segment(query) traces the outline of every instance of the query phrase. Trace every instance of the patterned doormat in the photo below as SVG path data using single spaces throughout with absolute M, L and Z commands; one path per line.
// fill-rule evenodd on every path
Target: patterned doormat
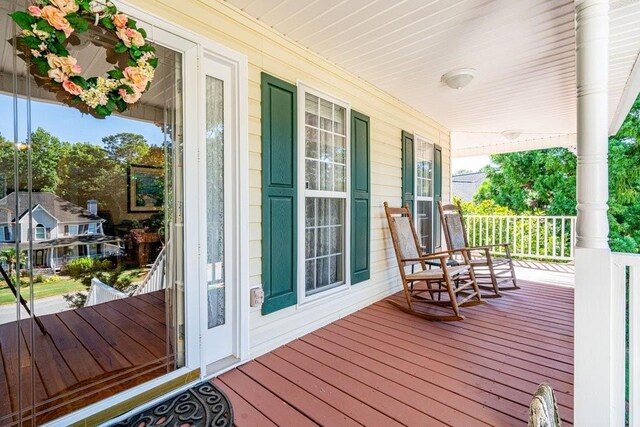
M 148 409 L 143 412 L 136 414 L 123 421 L 112 425 L 113 427 L 224 427 L 233 425 L 233 411 L 229 400 L 223 391 L 210 382 L 203 382 Z

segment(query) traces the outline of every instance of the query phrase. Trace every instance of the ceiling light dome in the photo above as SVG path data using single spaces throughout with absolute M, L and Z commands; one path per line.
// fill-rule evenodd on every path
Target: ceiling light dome
M 509 140 L 514 140 L 521 136 L 524 130 L 520 129 L 512 129 L 510 130 L 505 130 L 501 132 L 502 136 Z
M 465 87 L 472 81 L 475 76 L 475 69 L 469 68 L 460 68 L 452 70 L 445 74 L 441 78 L 441 82 L 454 89 L 460 89 Z

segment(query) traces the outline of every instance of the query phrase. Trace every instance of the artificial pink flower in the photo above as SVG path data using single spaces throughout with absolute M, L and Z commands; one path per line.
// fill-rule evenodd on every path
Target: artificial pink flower
M 63 88 L 69 93 L 73 95 L 80 95 L 83 91 L 83 89 L 79 86 L 70 80 L 67 80 L 62 83 Z
M 36 17 L 40 17 L 42 14 L 42 9 L 41 9 L 36 5 L 32 5 L 28 7 L 28 11 L 31 16 Z
M 113 23 L 116 27 L 120 29 L 125 27 L 128 21 L 128 19 L 126 15 L 122 14 L 115 14 L 112 19 Z
M 128 82 L 132 84 L 137 90 L 141 92 L 145 90 L 149 80 L 140 70 L 138 67 L 126 67 L 123 71 L 123 73 Z
M 133 45 L 140 47 L 144 45 L 145 43 L 144 37 L 136 30 L 129 28 L 119 28 L 116 33 L 117 35 L 122 41 L 127 48 L 129 48 Z
M 121 97 L 126 103 L 131 104 L 137 102 L 140 98 L 142 94 L 142 93 L 134 89 L 133 93 L 128 93 L 125 89 L 121 89 L 120 88 L 119 93 Z
M 62 30 L 67 37 L 74 31 L 69 22 L 65 17 L 65 14 L 55 7 L 51 6 L 46 6 L 41 10 L 41 14 L 47 21 L 51 26 L 58 30 Z

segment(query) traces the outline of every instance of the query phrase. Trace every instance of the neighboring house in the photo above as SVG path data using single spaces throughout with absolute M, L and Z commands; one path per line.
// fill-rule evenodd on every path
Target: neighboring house
M 35 268 L 51 268 L 57 271 L 70 260 L 81 257 L 101 257 L 120 252 L 119 238 L 105 235 L 103 231 L 104 220 L 97 215 L 97 201 L 89 200 L 85 209 L 49 192 L 32 192 L 30 203 L 28 192 L 19 192 L 17 198 L 18 208 L 16 216 L 16 193 L 13 192 L 0 200 L 0 250 L 15 248 L 16 241 L 20 241 L 23 249 L 28 249 L 30 222 L 32 233 L 33 263 Z M 28 207 L 32 207 L 30 216 Z
M 482 172 L 476 172 L 472 173 L 466 173 L 453 175 L 452 180 L 452 197 L 460 197 L 462 202 L 471 202 L 477 190 L 486 178 L 486 174 Z

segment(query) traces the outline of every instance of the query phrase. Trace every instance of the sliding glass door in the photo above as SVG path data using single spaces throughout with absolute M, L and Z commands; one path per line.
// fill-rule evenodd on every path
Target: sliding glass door
M 33 73 L 16 44 L 17 29 L 7 14 L 28 7 L 24 1 L 5 0 L 0 3 L 0 119 L 0 426 L 42 424 L 184 366 L 183 254 L 182 115 L 183 55 L 159 44 L 154 44 L 159 61 L 154 81 L 138 103 L 125 114 L 115 114 L 105 119 L 82 113 L 44 78 Z M 66 47 L 84 68 L 83 75 L 105 76 L 116 62 L 126 68 L 126 56 L 105 56 L 105 45 L 112 45 L 111 35 L 92 27 L 87 33 L 74 35 Z

